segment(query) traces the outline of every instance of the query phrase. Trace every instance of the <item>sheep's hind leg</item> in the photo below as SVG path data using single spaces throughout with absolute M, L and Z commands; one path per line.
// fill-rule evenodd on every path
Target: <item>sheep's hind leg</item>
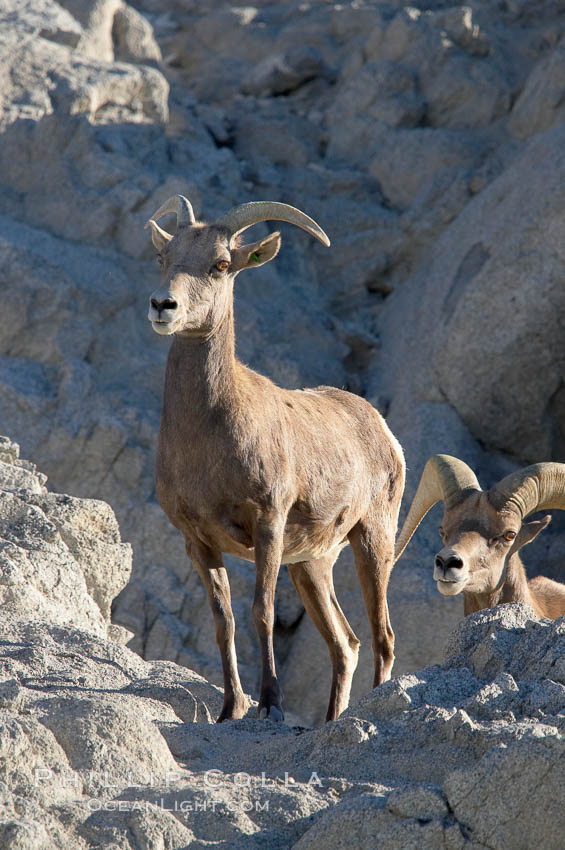
M 274 615 L 274 601 L 276 585 L 282 553 L 283 542 L 284 520 L 275 515 L 269 514 L 258 518 L 254 536 L 256 579 L 253 613 L 254 620 L 261 648 L 262 669 L 260 694 L 258 712 L 260 717 L 278 721 L 283 720 L 282 697 L 276 672 L 273 643 Z
M 294 585 L 308 613 L 328 646 L 333 670 L 330 698 L 326 717 L 326 721 L 335 720 L 348 705 L 353 674 L 357 666 L 359 642 L 340 607 L 335 594 L 332 574 L 335 556 L 326 556 L 315 560 L 288 565 L 289 572 Z
M 186 549 L 205 587 L 214 618 L 217 643 L 220 649 L 224 681 L 224 704 L 217 722 L 229 719 L 237 719 L 242 717 L 248 712 L 249 704 L 241 685 L 238 671 L 234 637 L 235 633 L 235 622 L 231 606 L 231 597 L 228 577 L 219 552 L 213 552 L 202 545 L 186 539 Z
M 387 589 L 394 558 L 394 536 L 391 530 L 396 525 L 389 518 L 379 518 L 377 510 L 372 510 L 349 532 L 349 539 L 354 552 L 356 567 L 372 632 L 372 643 L 375 667 L 374 688 L 389 679 L 394 661 L 394 635 L 390 622 L 387 600 Z

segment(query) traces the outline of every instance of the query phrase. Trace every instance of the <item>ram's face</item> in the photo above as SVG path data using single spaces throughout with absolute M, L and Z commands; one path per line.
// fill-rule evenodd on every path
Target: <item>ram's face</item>
M 459 504 L 444 514 L 440 532 L 444 544 L 435 557 L 434 574 L 438 589 L 443 595 L 455 595 L 464 590 L 474 593 L 492 593 L 499 585 L 508 556 L 515 551 L 522 525 L 520 515 L 510 512 L 498 513 L 488 501 L 488 493 L 474 491 Z
M 188 335 L 205 336 L 213 331 L 220 322 L 228 309 L 232 294 L 234 273 L 231 268 L 231 255 L 227 236 L 214 228 L 198 224 L 184 229 L 169 241 L 161 244 L 157 257 L 161 270 L 161 286 L 150 295 L 148 318 L 157 334 L 167 335 L 181 332 Z
M 161 335 L 180 334 L 202 338 L 206 338 L 217 329 L 231 308 L 234 278 L 242 269 L 260 266 L 275 257 L 280 247 L 280 234 L 277 232 L 258 242 L 241 246 L 232 244 L 226 231 L 213 225 L 197 223 L 178 231 L 174 237 L 168 239 L 154 231 L 153 238 L 162 277 L 161 286 L 150 295 L 148 316 L 154 330 Z
M 180 334 L 206 339 L 213 334 L 231 309 L 234 277 L 242 270 L 260 266 L 274 258 L 280 249 L 280 234 L 276 232 L 257 242 L 245 245 L 239 244 L 239 235 L 258 222 L 281 220 L 295 225 L 308 232 L 326 246 L 330 244 L 328 237 L 316 222 L 296 208 L 277 202 L 253 202 L 240 205 L 231 210 L 214 224 L 197 223 L 190 200 L 181 195 L 175 195 L 166 200 L 147 222 L 162 270 L 162 285 L 151 294 L 148 317 L 154 330 L 161 335 Z M 177 230 L 174 236 L 160 226 L 157 221 L 169 213 L 176 213 Z

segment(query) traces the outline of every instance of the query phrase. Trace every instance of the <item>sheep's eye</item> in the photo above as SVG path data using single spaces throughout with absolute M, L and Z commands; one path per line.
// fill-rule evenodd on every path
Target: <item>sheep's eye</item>
M 440 527 L 439 529 L 439 533 L 442 538 L 443 538 L 445 533 L 443 527 Z
M 156 259 L 159 265 L 162 266 L 163 266 L 164 262 L 164 258 L 162 254 L 158 253 L 156 256 Z
M 215 265 L 215 269 L 218 271 L 223 273 L 226 272 L 229 267 L 229 262 L 225 260 L 219 260 Z
M 505 532 L 503 536 L 505 540 L 509 542 L 516 538 L 516 532 L 511 530 L 509 530 Z

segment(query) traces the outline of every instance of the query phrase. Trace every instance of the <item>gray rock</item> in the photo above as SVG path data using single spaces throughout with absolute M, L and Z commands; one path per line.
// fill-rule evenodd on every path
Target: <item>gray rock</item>
M 459 666 L 464 663 L 480 678 L 495 677 L 503 671 L 517 679 L 550 679 L 556 682 L 565 683 L 565 663 L 560 660 L 558 647 L 565 629 L 562 618 L 555 621 L 539 620 L 530 608 L 513 602 L 487 611 L 479 612 L 464 620 L 452 636 L 446 650 L 446 662 L 453 666 Z M 471 644 L 477 639 L 477 632 L 481 634 L 481 639 L 475 650 Z M 501 625 L 504 631 L 498 631 Z M 473 629 L 473 638 L 469 637 Z
M 303 167 L 316 158 L 321 136 L 319 128 L 306 119 L 298 118 L 291 120 L 274 115 L 258 114 L 254 106 L 240 111 L 244 114 L 234 120 L 234 149 L 237 155 L 243 158 L 265 158 L 270 165 L 290 167 Z
M 124 4 L 121 8 L 117 9 L 113 19 L 112 37 L 114 45 L 115 58 L 119 61 L 126 62 L 159 63 L 162 59 L 161 51 L 154 37 L 153 30 L 149 22 L 138 12 L 132 7 Z
M 100 60 L 110 62 L 114 60 L 114 53 L 112 37 L 112 28 L 116 12 L 124 6 L 122 0 L 96 0 L 92 3 L 87 0 L 60 0 L 60 5 L 66 8 L 81 25 L 83 29 L 82 34 L 77 46 L 79 52 L 87 56 Z
M 46 476 L 41 476 L 18 460 L 19 446 L 3 442 L 2 457 L 11 457 L 11 463 L 0 462 L 0 598 L 4 613 L 49 620 L 54 623 L 72 623 L 106 635 L 110 620 L 111 601 L 128 581 L 131 568 L 131 546 L 122 543 L 115 516 L 108 505 L 92 500 L 82 500 L 47 493 L 44 484 Z
M 56 608 L 45 609 L 45 620 L 32 611 L 3 605 L 0 632 L 0 837 L 6 850 L 116 846 L 123 848 L 204 846 L 212 841 L 219 847 L 328 847 L 391 848 L 530 848 L 533 842 L 557 849 L 562 832 L 561 767 L 565 721 L 565 671 L 558 665 L 565 654 L 565 629 L 562 622 L 536 621 L 524 606 L 508 605 L 467 618 L 452 638 L 445 663 L 396 678 L 354 703 L 340 719 L 311 731 L 249 717 L 216 725 L 211 722 L 222 704 L 222 692 L 193 671 L 162 660 L 150 662 L 108 638 L 97 626 L 76 619 L 76 599 L 69 593 L 61 602 L 69 617 L 58 625 Z M 101 541 L 120 539 L 113 514 L 101 503 L 18 489 L 13 492 L 49 509 L 50 524 L 26 521 L 11 531 L 37 554 L 53 542 L 54 529 L 75 534 L 76 569 L 89 573 L 89 550 L 83 541 L 95 530 Z M 2 439 L 0 449 L 12 466 L 20 464 L 16 445 Z M 30 568 L 28 583 L 40 584 L 45 568 L 38 557 Z M 102 561 L 98 578 L 112 581 L 111 567 Z
M 544 132 L 554 126 L 563 123 L 564 113 L 564 94 L 565 44 L 562 40 L 549 55 L 536 64 L 513 108 L 509 123 L 510 130 L 520 139 L 527 138 L 536 133 Z
M 15 492 L 23 490 L 38 494 L 46 492 L 45 484 L 47 477 L 44 473 L 38 472 L 35 465 L 29 461 L 20 458 L 20 446 L 3 435 L 0 439 L 0 478 L 3 490 Z
M 257 96 L 287 94 L 297 89 L 302 85 L 325 72 L 325 65 L 320 55 L 314 49 L 297 45 L 282 54 L 270 55 L 261 60 L 252 70 L 250 74 L 242 81 L 242 89 L 244 93 Z
M 336 97 L 328 113 L 327 119 L 330 126 L 337 125 L 336 132 L 344 131 L 343 123 L 348 122 L 356 115 L 363 114 L 369 121 L 382 122 L 392 128 L 417 126 L 424 115 L 425 105 L 421 96 L 417 93 L 416 78 L 410 67 L 393 61 L 367 62 L 355 75 L 348 75 L 344 83 L 339 89 Z
M 425 266 L 412 274 L 401 291 L 396 289 L 383 308 L 380 343 L 384 352 L 394 345 L 399 357 L 374 373 L 374 381 L 382 393 L 393 398 L 391 417 L 406 415 L 403 398 L 412 410 L 416 399 L 435 401 L 443 397 L 453 406 L 474 437 L 480 437 L 488 448 L 505 450 L 524 462 L 561 457 L 560 380 L 561 371 L 558 320 L 561 291 L 555 282 L 560 278 L 562 262 L 559 254 L 552 254 L 554 220 L 554 182 L 548 176 L 559 172 L 562 128 L 558 128 L 531 141 L 524 153 L 485 190 L 474 197 L 438 240 Z M 409 361 L 415 366 L 408 374 L 403 365 Z M 533 188 L 539 183 L 544 187 L 541 193 Z
M 0 11 L 0 26 L 11 26 L 20 33 L 24 33 L 31 37 L 37 37 L 72 47 L 76 47 L 82 35 L 82 28 L 79 21 L 54 0 L 39 0 L 32 5 L 22 6 L 14 0 L 5 0 Z
M 518 742 L 511 748 L 494 748 L 473 768 L 455 772 L 446 778 L 445 789 L 450 806 L 456 818 L 464 828 L 472 830 L 473 839 L 481 846 L 526 849 L 542 840 L 548 850 L 561 847 L 564 824 L 563 807 L 561 803 L 561 785 L 564 755 L 564 741 L 557 736 L 549 736 L 543 740 Z M 523 817 L 524 810 L 528 810 L 528 818 Z
M 455 43 L 472 55 L 485 56 L 490 52 L 490 45 L 488 37 L 473 18 L 473 8 L 468 7 L 452 7 L 436 13 L 437 19 Z
M 456 230 L 463 226 L 471 238 L 465 245 L 461 241 L 453 276 L 444 268 L 449 284 L 444 303 L 445 331 L 440 334 L 436 361 L 440 386 L 475 435 L 482 436 L 487 444 L 508 451 L 527 460 L 559 456 L 561 451 L 559 378 L 562 368 L 557 341 L 561 332 L 551 317 L 558 317 L 561 289 L 553 282 L 559 277 L 562 261 L 558 254 L 551 258 L 546 242 L 554 244 L 551 228 L 553 197 L 552 183 L 544 172 L 551 161 L 552 174 L 561 167 L 551 151 L 561 148 L 563 130 L 559 129 L 531 144 L 515 164 L 467 208 L 472 219 L 462 216 L 452 235 L 457 240 Z M 507 302 L 506 293 L 509 284 L 512 323 L 500 322 L 496 318 Z M 464 324 L 470 329 L 470 315 L 482 317 L 479 325 L 467 336 L 462 329 Z M 535 186 L 540 180 L 543 187 L 543 214 L 537 206 Z M 465 375 L 465 363 L 472 365 L 472 382 Z M 551 303 L 554 309 L 547 314 L 541 306 Z M 526 223 L 535 219 L 537 223 L 535 233 Z M 541 268 L 536 260 L 541 256 L 548 257 Z M 470 387 L 464 400 L 462 389 L 464 382 Z M 545 423 L 541 412 L 548 409 L 548 418 Z M 496 324 L 496 341 L 490 342 Z M 522 200 L 509 193 L 518 192 Z M 521 254 L 515 255 L 519 243 Z
M 378 132 L 378 149 L 369 166 L 370 173 L 378 179 L 385 195 L 393 205 L 404 208 L 410 205 L 431 181 L 435 179 L 443 172 L 476 162 L 484 153 L 480 141 L 475 139 L 471 142 L 467 136 L 459 132 L 425 127 L 408 130 L 400 129 L 394 136 Z M 418 167 L 413 167 L 417 161 Z
M 420 820 L 429 820 L 446 817 L 448 813 L 448 807 L 441 794 L 436 790 L 422 786 L 416 786 L 396 790 L 387 797 L 387 807 L 390 812 L 401 817 L 416 818 Z

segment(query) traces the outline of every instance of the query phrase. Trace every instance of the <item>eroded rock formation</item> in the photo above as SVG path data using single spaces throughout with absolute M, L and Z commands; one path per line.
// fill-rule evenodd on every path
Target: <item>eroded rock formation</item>
M 105 503 L 44 493 L 44 477 L 18 458 L 15 445 L 2 440 L 0 474 L 0 844 L 4 850 L 184 850 L 188 848 L 312 848 L 372 850 L 417 847 L 426 850 L 530 850 L 533 846 L 561 850 L 565 825 L 562 784 L 565 755 L 565 621 L 540 621 L 523 605 L 507 605 L 468 617 L 451 636 L 443 662 L 394 679 L 355 702 L 339 720 L 313 729 L 257 720 L 253 705 L 246 719 L 212 724 L 223 703 L 220 690 L 193 671 L 168 661 L 146 661 L 122 644 L 123 634 L 109 626 L 98 593 L 119 590 L 130 570 L 130 548 L 121 543 L 112 511 Z M 18 578 L 25 556 L 25 582 Z

